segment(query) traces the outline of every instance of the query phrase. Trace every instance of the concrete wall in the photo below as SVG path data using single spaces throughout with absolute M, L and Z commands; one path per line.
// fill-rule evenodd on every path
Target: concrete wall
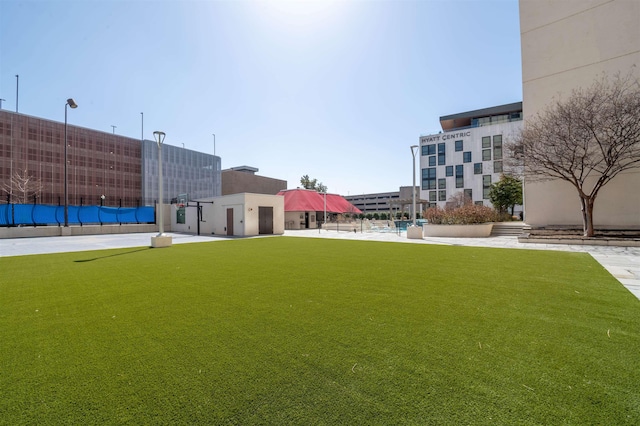
M 101 225 L 71 226 L 67 227 L 51 226 L 27 227 L 20 227 L 0 228 L 0 239 L 11 238 L 24 238 L 41 237 L 64 236 L 87 235 L 114 234 L 142 233 L 157 232 L 159 227 L 153 224 L 137 225 Z
M 640 2 L 635 0 L 520 0 L 520 13 L 523 84 L 523 109 L 525 124 L 555 98 L 569 94 L 575 87 L 588 87 L 604 73 L 614 75 L 619 71 L 623 76 L 634 70 L 636 77 L 640 76 Z M 579 199 L 576 190 L 565 181 L 552 181 L 541 183 L 532 183 L 525 181 L 525 222 L 533 227 L 561 226 L 582 227 Z M 594 208 L 594 223 L 597 228 L 640 228 L 640 169 L 620 175 L 601 190 Z

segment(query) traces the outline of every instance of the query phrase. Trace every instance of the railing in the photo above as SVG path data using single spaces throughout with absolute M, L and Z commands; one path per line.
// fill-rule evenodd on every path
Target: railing
M 488 126 L 492 125 L 505 123 L 519 121 L 523 120 L 522 116 L 517 117 L 498 120 L 490 122 L 482 123 L 474 123 L 470 125 L 466 126 L 455 127 L 455 128 L 445 131 L 438 131 L 433 133 L 425 134 L 420 134 L 420 137 L 432 136 L 437 135 L 448 133 L 456 132 L 456 131 L 468 129 Z
M 77 206 L 69 206 L 68 207 L 68 224 L 72 225 L 107 224 L 134 224 L 155 223 L 155 210 L 154 206 L 132 207 Z M 64 224 L 64 206 L 36 204 L 0 204 L 0 227 L 23 226 L 59 226 Z

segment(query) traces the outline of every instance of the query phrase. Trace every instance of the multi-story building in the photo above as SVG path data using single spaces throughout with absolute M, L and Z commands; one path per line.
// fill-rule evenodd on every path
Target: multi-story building
M 520 130 L 522 125 L 522 102 L 509 104 L 439 117 L 443 132 L 420 137 L 421 199 L 428 200 L 430 206 L 444 207 L 453 196 L 459 193 L 479 204 L 491 206 L 488 196 L 491 185 L 498 181 L 503 171 L 503 144 Z
M 604 74 L 612 76 L 619 72 L 623 77 L 633 72 L 636 78 L 640 77 L 640 0 L 592 0 L 576 1 L 554 0 L 519 0 L 522 54 L 523 98 L 525 124 L 554 100 L 580 87 L 589 87 Z M 530 182 L 525 179 L 524 197 L 525 209 L 525 222 L 534 228 L 553 226 L 575 227 L 580 228 L 582 221 L 579 198 L 574 187 L 566 181 L 556 180 L 541 182 Z M 594 210 L 594 225 L 599 228 L 639 229 L 640 222 L 640 170 L 636 169 L 620 174 L 600 191 Z
M 394 217 L 403 212 L 412 218 L 411 212 L 413 200 L 411 192 L 411 185 L 404 187 L 400 187 L 398 191 L 344 196 L 344 198 L 360 210 L 363 214 L 374 213 L 383 213 L 390 214 Z M 427 204 L 426 200 L 420 199 L 420 193 L 416 185 L 416 209 L 419 215 L 423 211 Z
M 158 154 L 156 141 L 142 140 L 70 125 L 66 126 L 68 199 L 70 205 L 85 205 L 126 206 L 151 205 L 158 199 Z M 9 197 L 9 202 L 15 202 L 19 191 L 13 178 L 18 173 L 40 182 L 41 188 L 35 202 L 43 204 L 64 204 L 65 164 L 65 124 L 0 109 L 0 201 L 7 202 L 7 193 L 13 193 L 13 198 Z M 189 199 L 221 196 L 221 158 L 216 156 L 163 144 L 163 176 L 165 203 L 181 194 L 189 194 Z
M 281 191 L 287 189 L 287 181 L 273 178 L 256 175 L 259 169 L 254 167 L 246 166 L 239 166 L 228 169 L 222 170 L 222 195 L 226 195 L 240 193 L 247 193 L 268 194 L 273 195 L 277 194 Z
M 209 154 L 170 145 L 162 144 L 162 160 L 164 165 L 163 174 L 163 190 L 164 202 L 167 203 L 176 198 L 181 198 L 183 202 L 196 199 L 212 197 L 221 195 L 221 161 L 220 157 Z M 156 141 L 144 140 L 142 144 L 143 148 L 142 155 L 142 197 L 146 204 L 153 204 L 158 198 L 158 147 Z

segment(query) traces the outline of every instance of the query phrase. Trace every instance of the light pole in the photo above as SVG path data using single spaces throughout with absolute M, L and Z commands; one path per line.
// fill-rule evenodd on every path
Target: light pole
M 160 131 L 153 131 L 155 141 L 156 140 L 158 148 L 158 165 L 159 187 L 158 215 L 159 217 L 159 232 L 158 236 L 162 236 L 164 233 L 163 208 L 163 187 L 162 146 L 164 140 L 166 136 L 164 132 Z
M 214 156 L 217 154 L 215 154 L 216 152 L 216 137 L 215 133 L 211 134 L 213 135 L 214 149 Z
M 0 99 L 0 109 L 2 109 L 2 102 L 7 100 L 3 99 Z
M 68 106 L 74 109 L 78 106 L 72 98 L 68 98 L 65 104 L 65 115 L 64 138 L 64 227 L 68 227 L 68 151 L 67 128 L 67 106 Z
M 158 166 L 159 186 L 158 209 L 159 231 L 158 235 L 152 238 L 152 247 L 166 247 L 171 245 L 172 241 L 172 237 L 170 236 L 164 235 L 164 223 L 163 212 L 164 208 L 163 197 L 163 175 L 162 171 L 163 167 L 162 158 L 162 145 L 166 135 L 161 131 L 154 131 L 153 134 L 158 146 Z
M 413 222 L 412 226 L 407 228 L 407 238 L 414 239 L 422 239 L 422 229 L 416 226 L 416 200 L 415 169 L 415 163 L 416 155 L 419 149 L 419 145 L 413 145 L 410 147 L 412 153 L 413 179 L 412 192 L 413 218 Z
M 115 128 L 117 128 L 117 126 L 113 125 L 111 125 L 112 129 L 112 133 L 115 134 Z
M 411 145 L 411 150 L 413 158 L 413 177 L 412 194 L 413 216 L 413 226 L 416 226 L 416 207 L 415 186 L 415 159 L 418 148 L 418 146 L 416 145 Z
M 323 217 L 324 223 L 323 225 L 325 228 L 326 231 L 327 215 L 326 196 L 327 194 L 325 190 L 324 197 L 324 219 Z

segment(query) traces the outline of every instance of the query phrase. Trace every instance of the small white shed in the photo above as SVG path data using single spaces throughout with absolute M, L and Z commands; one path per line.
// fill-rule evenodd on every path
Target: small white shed
M 206 198 L 190 201 L 183 205 L 177 204 L 172 206 L 171 212 L 171 227 L 172 231 L 201 235 L 244 236 L 271 235 L 282 235 L 284 231 L 284 196 L 275 195 L 244 193 L 216 197 Z

